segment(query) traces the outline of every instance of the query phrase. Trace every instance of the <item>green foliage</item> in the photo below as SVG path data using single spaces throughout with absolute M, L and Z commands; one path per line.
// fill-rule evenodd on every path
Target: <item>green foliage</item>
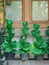
M 39 37 L 40 35 L 40 30 L 38 30 L 40 26 L 38 23 L 38 25 L 36 24 L 33 25 L 34 30 L 31 31 L 33 37 Z
M 33 24 L 34 31 L 33 29 L 31 32 L 32 36 L 35 37 L 35 40 L 32 45 L 32 52 L 36 55 L 44 54 L 46 51 L 45 49 L 47 48 L 46 40 L 41 36 L 39 28 L 41 26 L 38 24 Z
M 47 36 L 49 36 L 49 26 L 48 26 L 46 31 L 45 31 Z
M 4 41 L 5 37 L 3 36 L 7 33 L 6 32 L 5 28 L 1 27 L 3 28 L 0 28 L 0 59 L 2 59 L 4 55 L 4 53 L 1 46 L 3 41 Z M 0 23 L 0 25 L 1 25 L 1 24 Z
M 28 29 L 29 31 L 28 22 L 26 21 L 24 22 L 23 23 L 23 28 L 21 29 L 24 36 L 25 37 L 27 37 L 28 33 L 29 35 Z
M 31 48 L 31 44 L 28 42 L 27 41 L 27 40 L 22 38 L 20 41 L 19 46 L 20 50 L 19 51 L 20 54 L 26 53 L 30 53 Z
M 2 47 L 5 52 L 9 52 L 14 53 L 16 52 L 17 44 L 17 42 L 16 41 L 12 41 L 13 38 L 15 34 L 13 32 L 13 26 L 12 28 L 13 23 L 12 20 L 6 20 L 6 24 L 7 32 L 8 36 L 6 37 L 4 42 L 2 43 Z
M 19 44 L 19 49 L 20 47 L 19 53 L 21 54 L 26 53 L 30 53 L 31 45 L 27 40 L 27 35 L 28 37 L 29 31 L 28 22 L 26 21 L 24 22 L 23 23 L 23 28 L 21 29 L 23 34 L 23 37 L 20 39 Z
M 49 26 L 48 26 L 46 31 L 45 32 L 48 37 L 48 40 L 47 38 L 46 42 L 48 46 L 46 52 L 48 55 L 49 53 Z

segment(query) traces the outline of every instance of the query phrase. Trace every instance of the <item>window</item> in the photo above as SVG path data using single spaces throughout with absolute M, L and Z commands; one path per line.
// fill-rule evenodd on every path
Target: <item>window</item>
M 32 1 L 32 20 L 37 20 L 35 21 L 42 20 L 48 20 L 48 1 Z
M 48 26 L 49 22 L 49 0 L 32 0 L 31 5 L 31 11 L 30 15 L 31 13 L 31 18 L 30 19 L 32 24 L 37 23 L 41 25 L 41 28 L 44 28 Z
M 6 19 L 12 19 L 14 21 L 14 25 L 13 26 L 17 28 L 21 28 L 22 26 L 22 22 L 24 21 L 28 21 L 29 23 L 29 27 L 32 28 L 32 24 L 36 23 L 40 24 L 42 28 L 44 28 L 48 26 L 49 24 L 49 0 L 12 0 L 11 5 L 7 6 L 9 5 L 6 5 L 6 1 L 9 1 L 10 3 L 10 0 L 4 0 L 5 6 L 5 8 L 4 8 L 6 11 Z
M 9 19 L 15 21 L 13 22 L 18 21 L 22 21 L 22 1 L 12 1 L 11 5 L 7 6 L 9 5 L 6 5 L 6 19 Z
M 18 27 L 22 24 L 21 23 L 24 19 L 23 15 L 24 17 L 23 8 L 23 1 L 21 0 L 12 0 L 10 4 L 10 0 L 7 0 L 6 3 L 6 9 L 5 7 L 6 13 L 6 19 L 12 20 L 14 23 L 13 27 L 14 25 L 14 27 Z

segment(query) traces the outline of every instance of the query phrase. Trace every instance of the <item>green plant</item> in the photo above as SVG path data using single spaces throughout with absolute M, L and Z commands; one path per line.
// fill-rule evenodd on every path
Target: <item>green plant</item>
M 13 29 L 14 30 L 12 26 L 13 24 L 12 20 L 6 20 L 6 26 L 7 32 L 7 36 L 5 40 L 2 44 L 2 49 L 3 47 L 4 52 L 11 53 L 15 53 L 16 51 L 17 46 L 17 42 L 16 41 L 12 41 L 13 37 L 14 37 L 15 33 L 13 33 Z
M 5 37 L 4 36 L 6 33 L 4 28 L 1 28 L 0 31 L 0 59 L 2 59 L 4 55 L 5 54 L 1 51 L 3 51 L 1 46 L 3 41 L 4 41 Z
M 19 53 L 22 54 L 26 53 L 30 53 L 31 44 L 27 41 L 27 37 L 29 34 L 29 30 L 28 23 L 29 22 L 25 21 L 23 23 L 23 28 L 21 29 L 22 31 L 23 37 L 20 39 L 19 44 L 20 50 L 19 48 Z
M 46 32 L 45 30 L 47 37 L 48 35 L 48 39 L 46 41 L 47 45 L 48 45 L 46 53 L 49 54 L 49 27 L 48 25 Z
M 39 29 L 40 25 L 38 24 L 33 24 L 34 31 L 33 29 L 31 32 L 32 36 L 36 39 L 35 40 L 32 45 L 32 50 L 33 54 L 38 55 L 40 55 L 45 54 L 47 46 L 46 41 L 41 35 L 40 33 L 41 33 Z

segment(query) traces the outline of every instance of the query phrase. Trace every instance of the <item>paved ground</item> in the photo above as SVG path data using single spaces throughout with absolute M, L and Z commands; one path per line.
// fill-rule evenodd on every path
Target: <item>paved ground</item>
M 44 60 L 30 60 L 23 62 L 19 60 L 11 61 L 13 60 L 9 61 L 8 60 L 8 64 L 7 63 L 7 61 L 5 61 L 3 65 L 42 65 L 49 65 L 49 60 L 45 61 L 47 60 L 42 61 Z

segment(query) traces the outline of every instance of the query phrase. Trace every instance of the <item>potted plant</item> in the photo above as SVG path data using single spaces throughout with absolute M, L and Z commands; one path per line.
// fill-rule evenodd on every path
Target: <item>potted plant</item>
M 13 24 L 12 20 L 6 20 L 6 26 L 7 32 L 7 36 L 2 44 L 2 49 L 4 50 L 5 54 L 6 60 L 10 60 L 14 59 L 14 57 L 16 50 L 17 46 L 17 42 L 16 41 L 12 41 L 13 38 L 15 34 L 13 33 L 13 29 L 14 30 L 12 26 Z
M 39 28 L 41 26 L 38 24 L 33 24 L 33 28 L 34 28 L 31 32 L 32 36 L 36 39 L 35 40 L 32 45 L 32 51 L 35 56 L 35 59 L 39 60 L 43 59 L 43 53 L 44 55 L 47 47 L 46 40 L 41 36 Z
M 29 35 L 29 31 L 28 22 L 26 21 L 24 22 L 23 23 L 23 28 L 21 29 L 22 31 L 23 36 L 22 37 L 19 42 L 19 49 L 20 47 L 19 51 L 21 60 L 23 60 L 24 61 L 29 59 L 29 56 L 31 45 L 27 40 L 27 36 Z
M 5 33 L 5 29 L 4 28 L 0 28 L 0 64 L 3 65 L 3 61 L 2 58 L 3 60 L 4 53 L 1 46 L 3 41 L 4 41 L 4 37 L 5 39 L 4 35 Z
M 47 37 L 48 35 L 48 39 L 46 41 L 47 45 L 48 45 L 46 53 L 48 54 L 48 60 L 49 58 L 49 27 L 48 25 L 46 32 L 45 30 Z

